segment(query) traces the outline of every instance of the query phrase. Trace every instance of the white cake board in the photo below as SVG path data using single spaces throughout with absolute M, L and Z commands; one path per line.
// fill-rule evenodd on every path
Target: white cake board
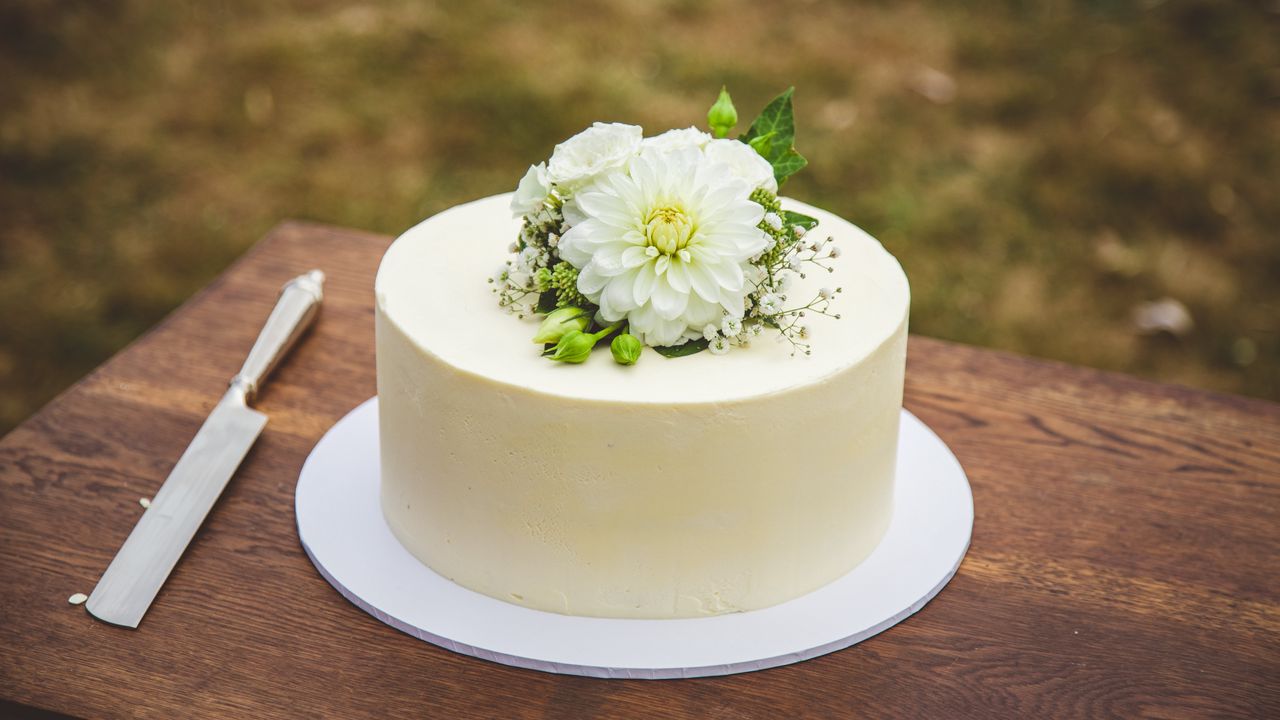
M 609 678 L 658 679 L 716 676 L 764 669 L 802 661 L 856 644 L 892 626 L 924 607 L 955 574 L 969 544 L 973 519 L 972 493 L 962 468 L 944 443 L 916 417 L 903 410 L 898 459 L 894 516 L 882 542 L 868 558 L 848 574 L 803 597 L 763 610 L 692 619 L 650 620 L 574 617 L 529 609 L 470 591 L 434 573 L 403 548 L 387 526 L 380 508 L 377 398 L 370 399 L 352 411 L 323 436 L 304 464 L 296 490 L 296 512 L 301 544 L 322 575 L 348 600 L 385 623 L 411 635 L 456 652 L 514 666 L 550 672 Z

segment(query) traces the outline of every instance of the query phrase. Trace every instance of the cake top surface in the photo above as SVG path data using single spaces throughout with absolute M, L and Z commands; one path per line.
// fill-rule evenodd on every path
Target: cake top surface
M 833 238 L 842 255 L 832 261 L 833 273 L 812 269 L 796 281 L 787 296 L 808 299 L 822 288 L 843 288 L 832 307 L 840 319 L 811 314 L 802 320 L 809 328 L 812 355 L 794 354 L 791 344 L 766 334 L 722 356 L 705 352 L 669 359 L 646 347 L 635 366 L 617 365 L 605 349 L 575 367 L 540 357 L 542 346 L 530 341 L 540 321 L 531 317 L 519 322 L 500 307 L 487 279 L 500 267 L 521 225 L 509 212 L 510 193 L 458 205 L 421 222 L 398 238 L 383 258 L 376 281 L 377 309 L 421 350 L 458 370 L 516 389 L 594 401 L 640 403 L 695 403 L 720 402 L 769 394 L 809 385 L 861 362 L 895 334 L 906 321 L 909 302 L 908 282 L 898 262 L 873 237 L 838 216 L 784 197 L 782 207 L 817 217 L 821 223 L 811 232 Z

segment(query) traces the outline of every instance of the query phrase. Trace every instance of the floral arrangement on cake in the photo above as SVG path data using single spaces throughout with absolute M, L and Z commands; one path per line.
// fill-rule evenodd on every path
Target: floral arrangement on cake
M 787 288 L 811 266 L 830 272 L 830 262 L 840 254 L 831 239 L 811 240 L 817 219 L 781 208 L 779 186 L 808 163 L 794 148 L 793 89 L 788 89 L 768 104 L 743 135 L 730 139 L 738 114 L 724 88 L 706 116 L 710 133 L 693 127 L 671 130 L 646 139 L 640 126 L 599 122 L 556 146 L 550 160 L 530 167 L 512 198 L 511 210 L 523 223 L 503 269 L 491 280 L 500 305 L 518 317 L 544 316 L 533 340 L 544 345 L 544 357 L 566 363 L 583 363 L 597 346 L 607 343 L 616 362 L 634 365 L 646 345 L 667 357 L 687 356 L 705 349 L 720 355 L 769 331 L 791 344 L 794 352 L 811 353 L 803 320 L 807 312 L 840 317 L 829 308 L 840 288 L 824 288 L 804 303 L 791 303 Z

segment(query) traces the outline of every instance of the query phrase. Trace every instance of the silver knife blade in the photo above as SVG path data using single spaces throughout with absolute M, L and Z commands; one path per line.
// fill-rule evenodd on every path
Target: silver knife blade
M 267 415 L 247 407 L 244 387 L 234 383 L 208 417 L 163 484 L 94 589 L 86 604 L 88 612 L 107 623 L 136 628 L 156 595 L 210 510 L 267 423 Z

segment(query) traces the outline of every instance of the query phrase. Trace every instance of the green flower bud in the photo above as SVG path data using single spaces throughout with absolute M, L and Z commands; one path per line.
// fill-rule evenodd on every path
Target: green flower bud
M 541 267 L 534 274 L 533 279 L 536 289 L 540 292 L 544 292 L 551 288 L 552 272 L 549 268 Z
M 732 131 L 738 119 L 736 110 L 726 89 L 722 86 L 718 99 L 709 110 L 707 116 L 708 125 L 716 138 L 724 138 Z
M 591 322 L 585 311 L 575 307 L 562 307 L 553 311 L 546 316 L 533 338 L 533 342 L 541 344 L 557 342 L 570 331 L 585 331 Z
M 542 354 L 552 360 L 576 364 L 584 362 L 589 356 L 597 341 L 596 335 L 584 333 L 578 330 L 569 330 L 559 340 L 555 347 Z
M 611 341 L 610 349 L 614 360 L 620 365 L 633 365 L 639 358 L 643 345 L 636 337 L 628 333 L 621 333 Z

